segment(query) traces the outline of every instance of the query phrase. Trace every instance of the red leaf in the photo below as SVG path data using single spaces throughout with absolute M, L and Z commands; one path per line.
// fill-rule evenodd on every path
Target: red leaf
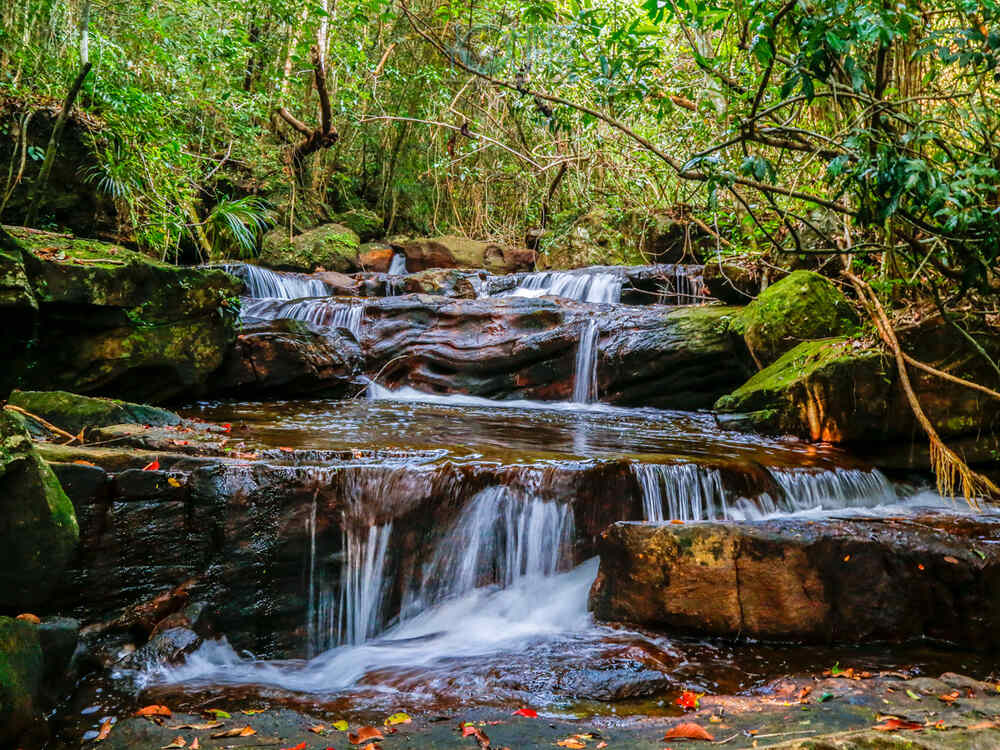
M 372 726 L 363 726 L 358 729 L 357 734 L 351 733 L 348 736 L 349 742 L 354 745 L 359 745 L 374 739 L 385 739 L 380 730 Z
M 690 691 L 685 691 L 676 699 L 675 704 L 687 710 L 694 710 L 699 708 L 699 703 L 701 695 Z
M 692 723 L 683 723 L 675 726 L 666 732 L 663 738 L 664 740 L 679 739 L 701 740 L 714 741 L 714 737 L 698 724 Z
M 231 432 L 232 427 L 230 423 L 225 423 L 221 425 L 222 431 L 227 433 Z
M 152 462 L 143 467 L 142 471 L 156 471 L 160 469 L 160 465 L 157 458 L 152 461 Z
M 923 729 L 924 725 L 919 723 L 893 717 L 887 717 L 882 724 L 873 727 L 875 730 L 882 731 L 913 730 Z
M 525 717 L 528 718 L 538 718 L 538 714 L 535 710 L 528 708 L 521 708 L 515 711 L 514 711 L 512 715 Z
M 308 744 L 304 741 L 293 747 L 284 748 L 281 750 L 305 750 Z

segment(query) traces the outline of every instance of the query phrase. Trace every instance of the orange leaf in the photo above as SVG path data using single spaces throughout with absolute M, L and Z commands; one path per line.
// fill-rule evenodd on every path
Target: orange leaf
M 323 734 L 326 732 L 326 728 L 322 725 L 317 725 L 309 727 L 309 731 L 316 734 Z
M 676 699 L 675 704 L 687 710 L 693 710 L 698 709 L 700 698 L 704 694 L 698 694 L 691 691 L 685 691 Z
M 200 743 L 198 738 L 196 736 L 189 746 L 189 750 L 200 750 Z
M 955 690 L 950 693 L 937 696 L 939 700 L 946 703 L 951 703 L 958 699 L 961 695 L 960 691 Z
M 100 742 L 106 739 L 110 733 L 113 725 L 110 719 L 107 719 L 101 724 L 99 732 L 97 736 L 94 741 L 96 742 Z
M 378 728 L 371 726 L 364 726 L 359 728 L 357 733 L 349 733 L 348 738 L 349 742 L 354 745 L 359 745 L 374 739 L 384 739 L 384 736 Z
M 922 729 L 924 725 L 919 723 L 893 717 L 887 717 L 882 724 L 877 725 L 873 727 L 875 730 L 882 731 L 913 730 Z
M 15 618 L 20 621 L 25 621 L 36 625 L 41 623 L 40 619 L 37 615 L 30 613 L 22 613 Z
M 305 750 L 308 744 L 304 741 L 293 747 L 284 748 L 281 750 Z
M 160 465 L 157 458 L 142 468 L 143 471 L 156 471 L 160 469 Z
M 169 744 L 161 747 L 160 750 L 176 750 L 180 748 L 184 748 L 187 744 L 183 736 L 178 736 Z
M 148 717 L 153 716 L 157 716 L 172 717 L 172 712 L 168 707 L 161 705 L 150 705 L 136 711 L 134 715 L 137 716 L 144 716 Z
M 523 708 L 523 707 L 515 711 L 514 711 L 512 715 L 525 717 L 528 718 L 538 718 L 538 714 L 535 710 L 528 708 Z
M 664 740 L 679 739 L 701 740 L 714 741 L 714 737 L 698 724 L 692 723 L 683 723 L 675 726 L 666 732 L 663 738 Z
M 959 560 L 952 556 L 945 556 L 943 559 L 944 561 L 949 563 L 955 565 L 959 564 Z
M 78 465 L 91 466 L 95 466 L 95 464 L 91 462 L 85 460 L 79 459 L 72 461 L 72 463 Z
M 597 744 L 596 749 L 598 750 L 602 750 L 608 746 L 608 743 L 605 741 L 603 741 Z
M 581 750 L 586 747 L 586 743 L 577 739 L 571 737 L 566 739 L 557 741 L 557 745 L 561 747 L 569 748 L 572 750 Z

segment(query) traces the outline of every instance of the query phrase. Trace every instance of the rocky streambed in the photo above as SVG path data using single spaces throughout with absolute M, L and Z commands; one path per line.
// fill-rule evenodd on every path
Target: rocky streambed
M 446 256 L 431 243 L 405 254 L 430 267 L 417 273 L 279 273 L 250 266 L 176 270 L 60 237 L 23 235 L 3 304 L 24 316 L 24 335 L 7 343 L 14 356 L 3 453 L 7 491 L 38 488 L 0 535 L 10 552 L 10 580 L 33 583 L 4 593 L 0 613 L 33 615 L 0 623 L 18 649 L 0 704 L 22 746 L 76 747 L 84 740 L 130 747 L 257 745 L 324 747 L 352 744 L 333 724 L 378 725 L 385 746 L 662 747 L 675 724 L 693 724 L 732 747 L 801 743 L 799 736 L 835 734 L 818 747 L 871 746 L 898 731 L 917 747 L 991 741 L 994 731 L 998 518 L 985 503 L 975 510 L 935 495 L 911 445 L 912 421 L 887 409 L 893 372 L 860 333 L 838 290 L 816 273 L 793 273 L 745 307 L 725 307 L 705 294 L 700 267 L 659 266 L 498 275 L 467 268 L 432 268 Z M 929 411 L 945 436 L 988 470 L 994 406 L 968 394 L 950 401 L 938 392 Z M 965 373 L 980 366 L 925 323 L 919 334 L 927 353 Z M 173 401 L 171 410 L 45 389 Z M 476 246 L 497 273 L 524 259 Z M 133 717 L 144 705 L 168 706 L 174 716 Z M 55 706 L 48 728 L 30 718 Z M 489 741 L 458 727 L 469 720 Z

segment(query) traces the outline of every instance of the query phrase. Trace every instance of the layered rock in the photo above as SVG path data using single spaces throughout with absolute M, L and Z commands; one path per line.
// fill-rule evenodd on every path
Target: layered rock
M 159 401 L 199 389 L 220 365 L 235 336 L 238 281 L 218 269 L 170 267 L 123 248 L 38 231 L 11 229 L 21 245 L 25 274 L 38 306 L 38 324 L 28 345 L 17 347 L 9 364 L 0 375 L 0 388 L 62 389 L 75 392 L 108 394 L 140 401 Z
M 0 611 L 27 609 L 42 603 L 57 584 L 74 554 L 79 532 L 74 509 L 49 466 L 39 456 L 21 419 L 8 409 L 0 412 Z
M 494 242 L 484 242 L 456 236 L 440 236 L 442 237 L 412 239 L 401 243 L 400 248 L 406 257 L 406 264 L 409 271 L 416 272 L 437 268 L 484 269 L 492 273 L 507 273 L 533 269 L 535 262 L 535 252 L 524 248 L 514 248 Z
M 591 606 L 597 618 L 680 632 L 815 642 L 905 641 L 927 637 L 982 650 L 996 648 L 1000 640 L 1000 557 L 989 542 L 1000 530 L 997 519 L 940 515 L 911 520 L 875 519 L 812 521 L 789 519 L 742 523 L 704 523 L 669 525 L 615 523 L 603 534 L 599 547 L 601 568 L 591 593 Z

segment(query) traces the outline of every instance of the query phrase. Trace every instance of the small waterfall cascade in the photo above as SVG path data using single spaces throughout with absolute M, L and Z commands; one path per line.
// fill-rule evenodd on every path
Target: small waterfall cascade
M 320 298 L 287 300 L 266 298 L 244 300 L 241 314 L 244 319 L 257 318 L 268 320 L 279 319 L 292 319 L 310 323 L 317 327 L 330 329 L 343 328 L 349 330 L 356 338 L 360 338 L 364 311 L 364 301 L 348 301 L 332 298 Z
M 455 522 L 435 546 L 433 553 L 424 565 L 421 585 L 407 593 L 403 608 L 403 618 L 413 617 L 441 601 L 456 599 L 485 586 L 509 588 L 526 579 L 547 578 L 572 567 L 572 546 L 574 538 L 574 516 L 570 505 L 540 498 L 529 493 L 503 486 L 484 488 L 469 501 Z
M 337 633 L 339 643 L 354 645 L 362 643 L 376 634 L 382 626 L 382 604 L 384 599 L 386 580 L 385 572 L 386 554 L 392 530 L 392 523 L 373 525 L 362 531 L 348 529 L 344 534 L 344 554 L 341 577 L 341 592 Z
M 671 288 L 665 288 L 661 296 L 663 299 L 672 298 L 677 305 L 690 305 L 703 304 L 706 300 L 706 290 L 703 277 L 698 266 L 699 272 L 693 273 L 690 267 L 682 265 L 675 265 L 672 277 L 668 277 L 667 283 Z
M 568 272 L 550 271 L 526 274 L 514 290 L 504 293 L 500 296 L 517 296 L 526 297 L 555 296 L 583 302 L 602 303 L 616 303 L 620 301 L 624 278 L 618 274 L 603 272 Z
M 222 267 L 224 271 L 240 278 L 246 283 L 248 297 L 290 300 L 308 297 L 320 297 L 330 295 L 333 290 L 325 283 L 318 279 L 306 277 L 298 274 L 282 273 L 250 264 L 227 264 Z
M 592 403 L 597 397 L 597 358 L 598 352 L 597 339 L 600 331 L 596 320 L 591 319 L 585 323 L 580 335 L 575 362 L 575 375 L 574 388 L 572 400 L 577 403 Z
M 633 470 L 641 489 L 645 521 L 659 522 L 673 519 L 680 520 L 704 520 L 728 516 L 729 512 L 721 474 L 718 470 L 685 463 L 681 464 L 633 464 Z
M 768 472 L 781 490 L 777 498 L 766 492 L 755 498 L 728 496 L 719 470 L 694 464 L 650 464 L 636 463 L 631 467 L 641 490 L 644 520 L 654 522 L 673 520 L 697 521 L 714 519 L 751 520 L 772 514 L 860 507 L 893 503 L 898 499 L 893 486 L 880 471 L 838 468 L 821 470 L 768 468 Z
M 406 265 L 406 256 L 402 253 L 395 253 L 390 264 L 388 271 L 389 275 L 404 275 L 408 273 Z

